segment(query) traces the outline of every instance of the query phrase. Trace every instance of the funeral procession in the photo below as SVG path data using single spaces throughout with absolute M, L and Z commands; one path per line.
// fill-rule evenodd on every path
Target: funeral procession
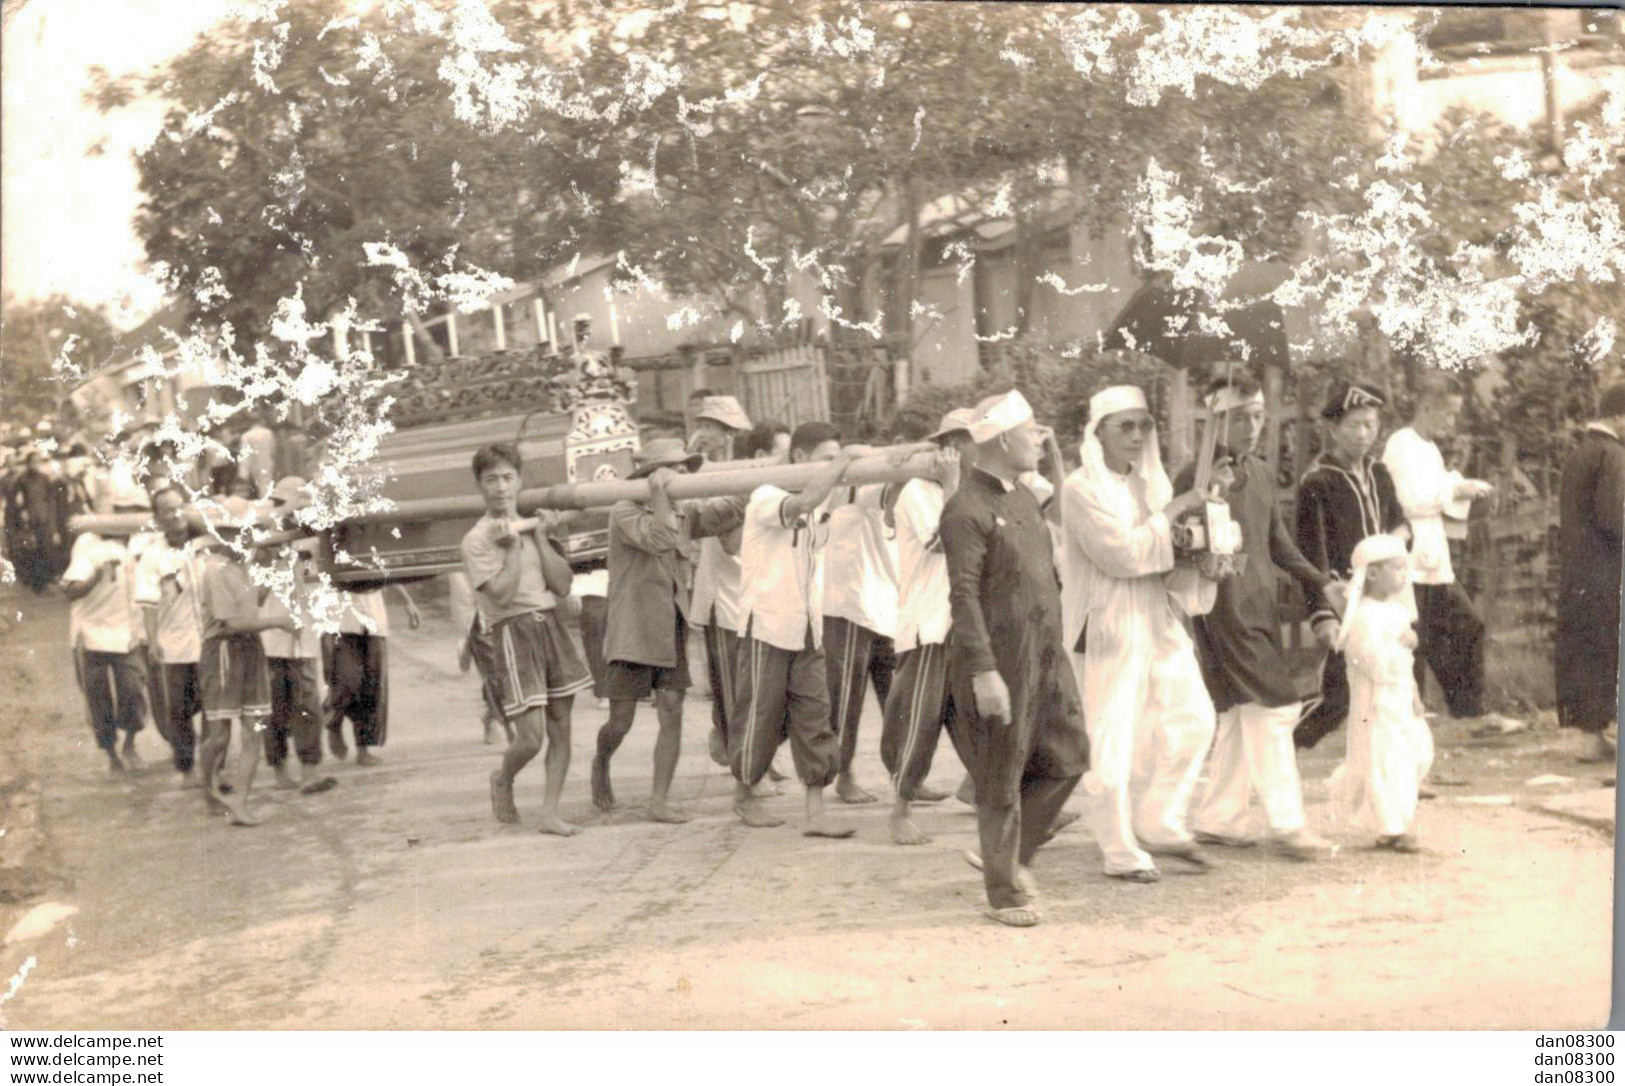
M 1598 1029 L 1609 1019 L 1625 468 L 1625 20 L 1613 9 L 626 0 L 6 2 L 5 294 L 0 351 L 0 931 L 0 1028 L 29 1030 L 1166 1029 Z

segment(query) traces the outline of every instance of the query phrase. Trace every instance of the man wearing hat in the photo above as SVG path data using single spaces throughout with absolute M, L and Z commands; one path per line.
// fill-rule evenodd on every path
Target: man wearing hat
M 969 408 L 949 411 L 934 432 L 921 436 L 940 445 L 933 477 L 911 479 L 900 488 L 888 514 L 895 530 L 898 561 L 898 612 L 895 637 L 896 666 L 884 710 L 880 754 L 893 783 L 896 798 L 889 824 L 896 845 L 928 844 L 929 838 L 911 819 L 912 803 L 941 801 L 946 796 L 927 790 L 925 785 L 943 729 L 957 743 L 956 710 L 947 672 L 951 618 L 947 563 L 939 533 L 943 508 L 958 488 L 964 471 L 976 454 L 969 428 L 976 419 Z M 915 434 L 902 434 L 901 441 L 909 441 Z
M 982 866 L 991 919 L 1012 926 L 1033 926 L 1040 918 L 1031 904 L 1031 877 L 1025 871 L 1039 847 L 1049 838 L 1062 808 L 1087 767 L 1088 748 L 1076 686 L 1063 641 L 1060 587 L 1049 528 L 1035 496 L 1016 479 L 1039 466 L 1041 431 L 1024 396 L 1014 391 L 979 404 L 969 433 L 977 445 L 977 462 L 943 510 L 940 531 L 947 562 L 952 626 L 950 671 L 956 713 L 964 717 L 975 785 L 981 856 L 972 858 Z
M 1290 859 L 1313 860 L 1330 846 L 1307 831 L 1292 733 L 1299 718 L 1301 698 L 1295 674 L 1281 640 L 1282 618 L 1277 597 L 1278 574 L 1285 571 L 1305 589 L 1323 593 L 1337 609 L 1347 601 L 1342 588 L 1303 556 L 1281 518 L 1274 475 L 1257 449 L 1267 419 L 1263 392 L 1251 378 L 1239 375 L 1214 381 L 1205 402 L 1222 441 L 1237 458 L 1235 481 L 1226 495 L 1232 521 L 1240 528 L 1246 560 L 1238 573 L 1220 582 L 1212 611 L 1193 620 L 1195 639 L 1206 685 L 1218 716 L 1207 790 L 1197 803 L 1191 823 L 1199 843 L 1240 847 L 1256 844 L 1250 805 L 1253 792 L 1259 794 L 1272 847 Z M 1175 489 L 1188 491 L 1194 477 L 1194 466 L 1184 469 Z
M 1555 656 L 1559 725 L 1578 730 L 1586 738 L 1580 761 L 1614 766 L 1617 754 L 1606 733 L 1617 717 L 1620 617 L 1621 541 L 1625 526 L 1625 387 L 1617 384 L 1603 390 L 1596 418 L 1585 427 L 1563 467 L 1558 544 L 1560 572 Z
M 733 459 L 732 442 L 739 435 L 752 430 L 751 421 L 735 397 L 707 393 L 696 400 L 691 397 L 690 408 L 688 448 L 703 453 L 709 461 L 722 461 Z
M 727 500 L 674 502 L 666 491 L 673 478 L 696 470 L 705 459 L 699 452 L 689 453 L 679 438 L 655 438 L 640 451 L 631 479 L 648 479 L 648 502 L 620 501 L 610 509 L 609 524 L 607 619 L 604 645 L 605 695 L 610 702 L 610 718 L 600 731 L 591 772 L 594 805 L 607 812 L 616 806 L 610 778 L 610 760 L 632 727 L 636 705 L 653 692 L 660 729 L 654 752 L 654 781 L 648 817 L 657 822 L 681 823 L 688 817 L 670 806 L 669 793 L 680 751 L 683 702 L 690 680 L 686 649 L 690 602 L 690 558 L 693 538 L 718 535 L 737 526 L 743 517 L 741 504 Z
M 1339 380 L 1333 384 L 1320 417 L 1326 422 L 1326 445 L 1304 476 L 1297 498 L 1297 545 L 1306 558 L 1323 572 L 1344 580 L 1351 576 L 1354 548 L 1367 536 L 1383 533 L 1410 536 L 1388 469 L 1370 454 L 1378 436 L 1384 399 L 1378 388 Z M 1305 589 L 1316 639 L 1330 651 L 1323 670 L 1320 699 L 1306 703 L 1303 715 L 1293 733 L 1298 748 L 1311 748 L 1342 724 L 1350 708 L 1346 662 L 1342 652 L 1331 651 L 1339 632 L 1339 616 L 1321 591 Z

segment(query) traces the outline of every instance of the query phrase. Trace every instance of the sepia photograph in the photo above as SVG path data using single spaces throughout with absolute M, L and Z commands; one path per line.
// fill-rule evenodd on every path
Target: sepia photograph
M 126 1030 L 133 1055 L 80 1056 L 133 1082 L 206 1081 L 244 1058 L 234 1044 L 182 1075 L 155 1051 L 168 1031 L 1603 1031 L 1611 1017 L 1625 432 L 1625 18 L 1616 8 L 703 0 L 3 0 L 0 401 L 0 1032 L 68 1038 Z

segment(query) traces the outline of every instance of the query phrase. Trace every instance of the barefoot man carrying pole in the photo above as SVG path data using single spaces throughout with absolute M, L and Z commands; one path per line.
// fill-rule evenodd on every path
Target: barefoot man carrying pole
M 978 445 L 976 463 L 944 509 L 940 528 L 949 574 L 953 650 L 950 671 L 956 708 L 967 720 L 989 918 L 1010 926 L 1029 927 L 1039 922 L 1025 868 L 1051 833 L 1057 816 L 1087 767 L 1088 748 L 1075 681 L 1063 641 L 1060 587 L 1049 528 L 1035 496 L 1015 480 L 1038 466 L 1041 432 L 1023 395 L 1014 391 L 979 405 L 969 432 Z
M 591 686 L 591 677 L 557 611 L 558 593 L 566 594 L 571 570 L 544 535 L 553 521 L 544 515 L 530 532 L 515 531 L 522 459 L 514 445 L 499 444 L 483 447 L 473 457 L 473 471 L 487 510 L 462 541 L 463 564 L 475 589 L 477 605 L 494 644 L 493 681 L 503 711 L 517 733 L 490 779 L 492 809 L 499 822 L 516 823 L 520 820 L 513 796 L 514 777 L 545 747 L 546 778 L 540 831 L 570 837 L 580 829 L 559 816 L 558 807 L 570 761 L 570 719 L 575 694 Z
M 690 540 L 697 536 L 712 536 L 732 530 L 742 519 L 742 503 L 730 500 L 674 502 L 665 489 L 676 476 L 697 470 L 705 458 L 699 453 L 688 454 L 679 438 L 661 438 L 650 442 L 640 454 L 631 479 L 648 478 L 649 502 L 620 501 L 610 511 L 608 614 L 604 646 L 606 695 L 610 702 L 610 718 L 599 733 L 592 769 L 592 801 L 602 811 L 616 807 L 609 772 L 610 760 L 630 730 L 638 702 L 653 693 L 660 727 L 654 754 L 654 784 L 648 817 L 655 822 L 680 823 L 688 818 L 670 806 L 668 797 L 680 751 L 683 699 L 690 683 L 686 647 L 690 608 Z

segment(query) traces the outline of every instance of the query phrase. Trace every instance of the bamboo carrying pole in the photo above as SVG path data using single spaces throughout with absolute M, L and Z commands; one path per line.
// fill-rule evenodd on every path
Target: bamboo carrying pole
M 823 468 L 824 464 L 771 464 L 764 461 L 729 461 L 706 465 L 696 474 L 678 476 L 667 489 L 674 500 L 747 495 L 763 484 L 772 484 L 793 492 L 802 488 Z M 622 500 L 647 501 L 650 495 L 647 479 L 593 483 L 563 484 L 526 490 L 519 495 L 517 506 L 523 515 L 540 509 L 579 510 L 606 507 Z M 925 443 L 880 448 L 851 462 L 840 485 L 863 485 L 903 481 L 931 474 L 935 446 Z M 476 492 L 454 496 L 397 502 L 392 510 L 363 514 L 343 521 L 346 526 L 405 523 L 478 518 L 484 513 L 484 501 Z M 130 535 L 153 526 L 149 514 L 83 514 L 70 521 L 70 530 L 112 536 Z M 208 530 L 203 515 L 193 508 L 186 514 L 194 531 Z M 254 523 L 261 528 L 271 528 L 279 519 L 262 513 Z
M 820 463 L 700 471 L 674 479 L 667 490 L 670 497 L 678 500 L 747 495 L 761 485 L 771 484 L 793 492 L 805 487 L 825 466 Z M 647 479 L 595 483 L 563 484 L 523 491 L 516 504 L 522 514 L 540 509 L 579 510 L 606 507 L 623 500 L 648 501 L 649 493 Z M 401 502 L 391 510 L 361 515 L 344 522 L 348 525 L 388 524 L 478 517 L 484 513 L 484 500 L 476 494 Z M 930 474 L 935 463 L 930 453 L 917 451 L 898 458 L 884 454 L 866 456 L 851 462 L 838 485 L 852 486 L 905 481 Z

